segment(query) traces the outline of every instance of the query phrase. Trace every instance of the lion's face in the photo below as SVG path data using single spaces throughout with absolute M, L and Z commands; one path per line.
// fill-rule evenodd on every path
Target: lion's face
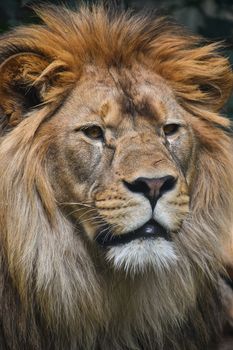
M 158 76 L 137 66 L 129 70 L 95 73 L 90 67 L 66 103 L 51 120 L 54 132 L 54 141 L 51 147 L 51 155 L 56 154 L 56 158 L 50 155 L 50 171 L 57 200 L 63 210 L 85 233 L 92 242 L 105 252 L 108 260 L 112 260 L 115 267 L 138 270 L 148 265 L 156 266 L 176 262 L 177 258 L 174 238 L 178 234 L 184 219 L 189 211 L 189 188 L 192 175 L 190 170 L 195 144 L 191 128 L 187 121 L 184 110 L 179 106 L 167 84 Z

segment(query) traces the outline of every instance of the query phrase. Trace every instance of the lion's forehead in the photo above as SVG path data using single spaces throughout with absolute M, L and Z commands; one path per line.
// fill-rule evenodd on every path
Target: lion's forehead
M 168 85 L 161 77 L 154 73 L 149 75 L 146 69 L 144 76 L 142 70 L 139 73 L 132 69 L 115 74 L 111 73 L 106 70 L 104 77 L 102 76 L 103 72 L 91 76 L 87 75 L 85 80 L 81 79 L 71 94 L 68 101 L 68 108 L 69 114 L 80 121 L 93 121 L 97 119 L 107 127 L 114 128 L 127 129 L 129 117 L 134 119 L 134 126 L 153 125 L 162 124 L 169 120 L 183 118 L 183 112 L 176 100 L 171 89 Z M 63 110 L 68 111 L 65 105 Z

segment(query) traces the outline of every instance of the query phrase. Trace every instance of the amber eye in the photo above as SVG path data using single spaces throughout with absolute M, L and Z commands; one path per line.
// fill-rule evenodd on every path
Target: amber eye
M 173 135 L 179 130 L 180 126 L 179 124 L 172 123 L 170 124 L 164 125 L 163 129 L 165 136 L 171 136 Z
M 94 140 L 102 140 L 104 139 L 104 135 L 103 131 L 100 126 L 95 125 L 91 125 L 93 126 L 89 126 L 82 129 L 83 133 L 88 137 Z

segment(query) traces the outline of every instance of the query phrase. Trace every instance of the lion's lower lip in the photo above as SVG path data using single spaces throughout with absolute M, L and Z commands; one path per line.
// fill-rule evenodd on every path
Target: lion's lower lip
M 155 239 L 159 237 L 165 238 L 166 240 L 170 240 L 170 236 L 168 232 L 160 225 L 156 222 L 154 221 L 150 221 L 145 224 L 139 228 L 133 231 L 123 234 L 119 235 L 115 235 L 111 234 L 105 232 L 97 234 L 95 241 L 100 245 L 105 247 L 118 245 L 123 244 L 125 244 L 133 240 L 138 239 L 144 240 L 147 239 Z

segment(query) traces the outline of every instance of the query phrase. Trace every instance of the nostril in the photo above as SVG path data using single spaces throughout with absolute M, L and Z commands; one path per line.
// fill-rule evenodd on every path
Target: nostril
M 125 185 L 131 192 L 138 193 L 145 193 L 150 191 L 149 186 L 143 181 L 137 180 L 131 183 L 124 181 L 123 181 Z
M 144 195 L 150 202 L 153 208 L 155 207 L 157 200 L 167 192 L 172 190 L 175 187 L 177 180 L 174 176 L 168 175 L 167 176 L 155 178 L 148 178 L 140 177 L 135 180 L 131 182 L 123 181 L 125 186 L 127 187 L 127 189 L 134 193 L 139 193 Z
M 177 181 L 177 178 L 174 177 L 170 175 L 166 176 L 163 179 L 164 182 L 160 189 L 160 196 L 164 194 L 164 193 L 169 191 L 173 189 L 174 188 Z

